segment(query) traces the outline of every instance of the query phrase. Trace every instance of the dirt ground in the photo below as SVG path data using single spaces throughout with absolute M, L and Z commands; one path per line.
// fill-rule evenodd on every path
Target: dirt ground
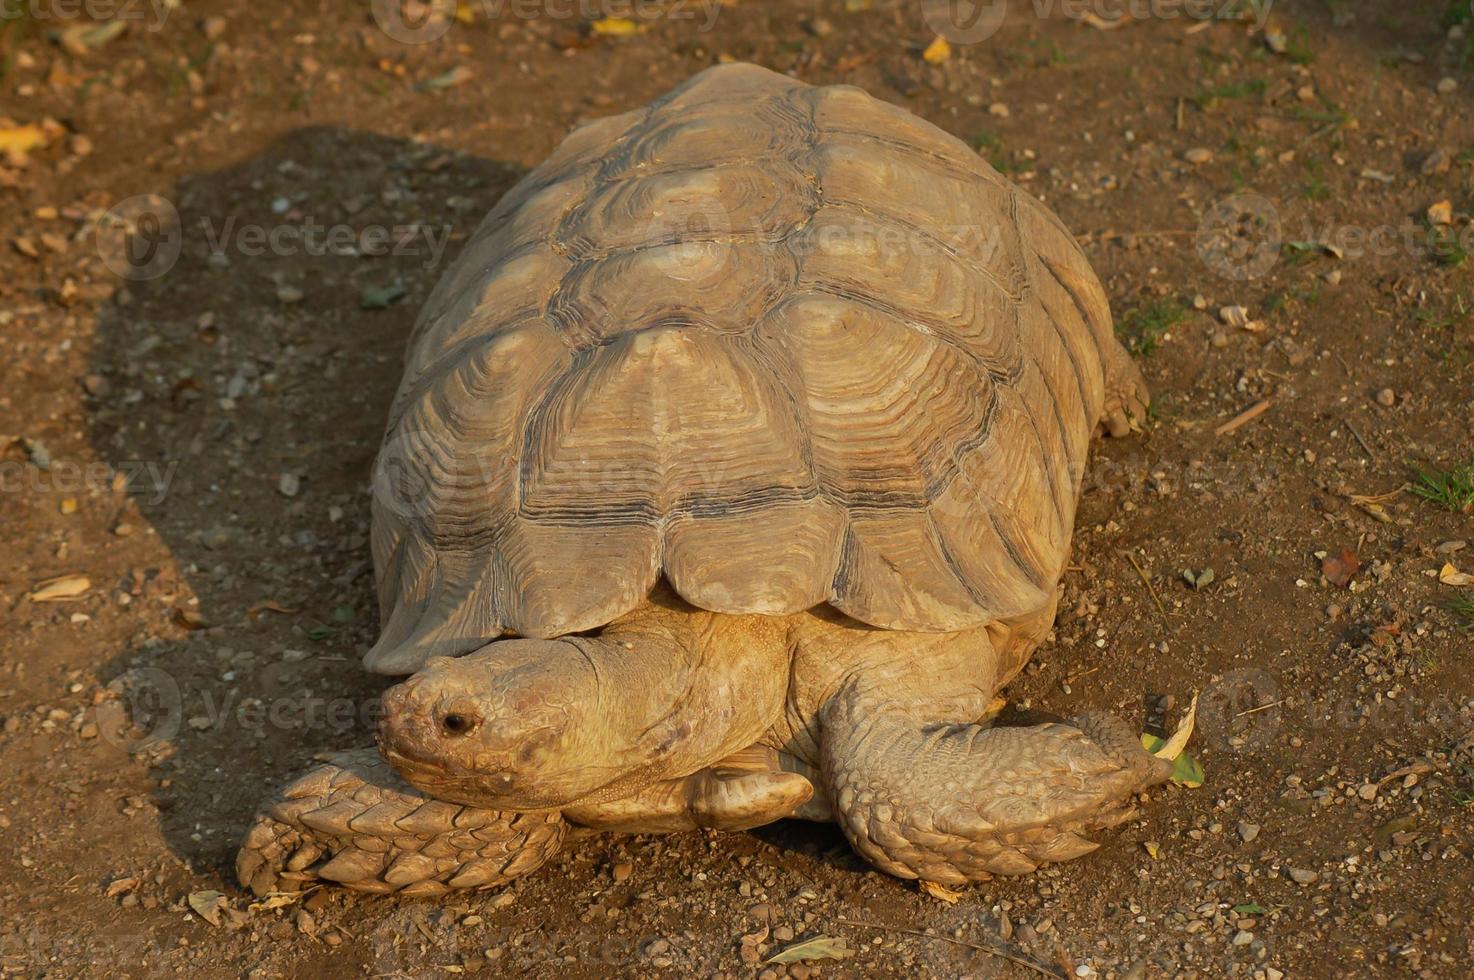
M 1112 29 L 1068 4 L 1014 2 L 992 36 L 941 50 L 920 2 L 638 4 L 637 33 L 570 3 L 532 19 L 521 4 L 466 3 L 437 41 L 401 44 L 363 2 L 130 4 L 110 27 L 38 0 L 5 4 L 0 109 L 0 636 L 0 967 L 6 976 L 745 976 L 1462 977 L 1473 971 L 1474 803 L 1474 591 L 1457 573 L 1474 570 L 1468 469 L 1474 458 L 1474 230 L 1474 20 L 1460 4 L 1339 0 L 1274 4 L 1263 23 L 1189 16 L 1165 1 Z M 1157 398 L 1147 433 L 1096 447 L 1055 636 L 1008 692 L 1015 705 L 1066 715 L 1093 707 L 1145 722 L 1149 695 L 1204 696 L 1194 749 L 1206 784 L 1161 789 L 1092 856 L 1029 877 L 983 882 L 950 905 L 863 865 L 834 828 L 782 824 L 744 835 L 592 838 L 504 891 L 435 902 L 369 899 L 326 888 L 280 908 L 253 907 L 231 872 L 236 846 L 257 802 L 324 751 L 369 743 L 376 682 L 356 669 L 378 623 L 367 544 L 369 472 L 415 311 L 482 215 L 576 123 L 639 105 L 719 59 L 750 60 L 816 83 L 853 82 L 952 131 L 1054 209 L 1084 243 Z M 147 279 L 122 280 L 114 216 L 164 214 L 178 212 Z M 760 962 L 798 940 L 841 937 L 856 955 L 787 966 Z M 1442 501 L 1418 495 L 1420 465 L 1447 478 Z M 310 229 L 353 228 L 329 248 Z

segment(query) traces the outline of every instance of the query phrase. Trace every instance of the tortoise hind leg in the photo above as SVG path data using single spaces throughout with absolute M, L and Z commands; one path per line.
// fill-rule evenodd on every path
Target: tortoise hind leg
M 1150 395 L 1139 366 L 1119 343 L 1111 343 L 1105 351 L 1105 401 L 1100 425 L 1111 437 L 1122 437 L 1139 428 L 1149 415 Z
M 238 880 L 259 896 L 275 891 L 298 891 L 316 882 L 335 882 L 358 891 L 415 896 L 496 887 L 537 868 L 557 852 L 568 828 L 557 812 L 517 813 L 472 807 L 432 799 L 407 786 L 372 748 L 341 752 L 286 787 L 277 798 L 263 803 L 244 839 L 236 864 Z

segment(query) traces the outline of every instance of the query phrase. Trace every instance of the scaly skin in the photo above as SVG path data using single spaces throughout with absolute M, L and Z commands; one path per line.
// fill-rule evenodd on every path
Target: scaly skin
M 399 773 L 368 752 L 349 753 L 292 785 L 261 813 L 240 854 L 240 878 L 256 891 L 296 887 L 314 879 L 335 880 L 359 890 L 416 894 L 493 887 L 536 868 L 556 851 L 570 827 L 629 832 L 749 828 L 789 816 L 838 821 L 860 854 L 891 874 L 955 885 L 997 874 L 1019 874 L 1093 850 L 1085 834 L 1128 819 L 1133 795 L 1168 778 L 1170 765 L 1147 754 L 1124 723 L 1100 716 L 1026 728 L 994 728 L 987 721 L 995 693 L 1017 672 L 1053 622 L 1053 604 L 1028 621 L 952 633 L 922 634 L 868 628 L 829 609 L 783 618 L 724 616 L 685 608 L 665 596 L 596 636 L 568 644 L 498 643 L 459 661 L 439 661 L 389 695 L 380 745 Z M 657 685 L 636 682 L 656 665 L 665 671 Z M 747 750 L 731 750 L 735 738 L 750 739 Z M 448 731 L 447 713 L 461 716 Z M 588 710 L 618 702 L 618 710 Z
M 237 878 L 256 894 L 298 891 L 317 881 L 335 882 L 361 892 L 432 896 L 455 890 L 482 890 L 497 887 L 540 866 L 558 850 L 568 829 L 558 812 L 512 813 L 459 805 L 426 797 L 400 780 L 373 748 L 342 752 L 286 787 L 278 798 L 262 805 L 237 856 Z
M 564 841 L 594 830 L 620 832 L 671 832 L 701 828 L 730 831 L 750 829 L 792 815 L 812 797 L 815 788 L 803 775 L 780 770 L 778 753 L 764 746 L 753 746 L 687 778 L 656 783 L 625 799 L 583 805 L 564 812 L 516 813 L 431 799 L 403 782 L 373 747 L 344 752 L 296 780 L 259 810 L 237 857 L 237 878 L 256 894 L 299 891 L 315 882 L 334 882 L 357 891 L 422 896 L 495 888 L 537 868 L 554 855 Z

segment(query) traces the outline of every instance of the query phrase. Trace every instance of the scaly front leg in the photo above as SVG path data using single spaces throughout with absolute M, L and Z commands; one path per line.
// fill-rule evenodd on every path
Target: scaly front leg
M 755 744 L 689 776 L 653 784 L 628 797 L 564 808 L 564 816 L 577 825 L 598 830 L 627 833 L 667 833 L 701 828 L 724 831 L 747 830 L 795 815 L 813 796 L 814 787 L 804 775 L 783 769 L 777 750 Z
M 237 856 L 237 878 L 259 896 L 274 891 L 297 891 L 316 881 L 334 882 L 359 891 L 423 896 L 496 887 L 537 868 L 558 851 L 568 827 L 557 812 L 516 813 L 450 803 L 429 798 L 402 781 L 373 748 L 342 752 L 285 788 L 278 798 L 262 804 Z
M 929 723 L 925 715 L 926 696 L 909 697 L 905 685 L 892 679 L 883 684 L 853 683 L 827 703 L 822 718 L 822 766 L 837 819 L 859 853 L 890 874 L 955 886 L 993 874 L 1016 875 L 1087 853 L 1097 846 L 1082 835 L 1116 825 L 1134 814 L 1131 796 L 1168 778 L 1172 765 L 1147 753 L 1124 723 L 1106 716 L 1086 716 L 1073 723 L 994 729 L 973 724 Z

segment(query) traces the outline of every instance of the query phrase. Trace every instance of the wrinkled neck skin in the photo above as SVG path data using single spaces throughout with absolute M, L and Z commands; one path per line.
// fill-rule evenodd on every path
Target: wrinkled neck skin
M 508 810 L 548 809 L 625 797 L 654 782 L 688 775 L 758 741 L 781 716 L 791 667 L 785 618 L 732 616 L 697 610 L 664 591 L 596 636 L 571 636 L 556 640 L 500 640 L 458 659 L 439 658 L 387 693 L 379 743 L 386 758 L 410 784 L 439 798 Z

